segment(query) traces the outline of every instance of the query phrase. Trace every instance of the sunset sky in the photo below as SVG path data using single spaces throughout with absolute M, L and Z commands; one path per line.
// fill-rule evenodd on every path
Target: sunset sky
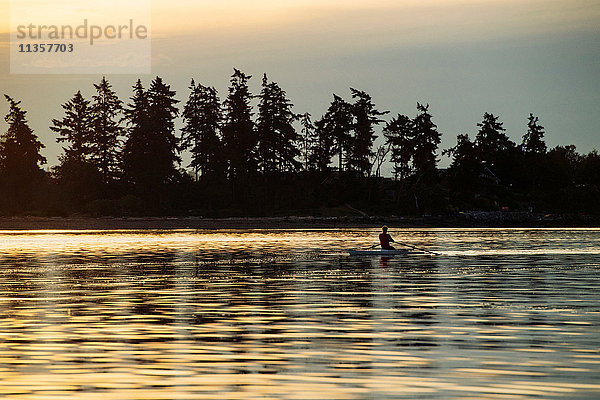
M 512 139 L 520 143 L 529 112 L 535 113 L 546 128 L 548 145 L 575 144 L 581 153 L 600 148 L 600 0 L 450 0 L 390 1 L 246 0 L 193 1 L 189 0 L 154 0 L 152 8 L 152 75 L 140 76 L 147 85 L 154 75 L 160 75 L 177 91 L 179 100 L 186 101 L 190 79 L 216 87 L 223 98 L 234 66 L 252 75 L 251 88 L 257 94 L 263 71 L 286 90 L 297 112 L 311 112 L 315 119 L 321 117 L 334 93 L 350 100 L 349 86 L 369 92 L 380 109 L 414 116 L 416 102 L 427 103 L 443 137 L 441 148 L 453 146 L 457 133 L 469 133 L 473 138 L 484 111 L 499 115 Z M 44 152 L 52 166 L 60 150 L 49 127 L 51 119 L 64 116 L 61 107 L 79 88 L 87 97 L 92 95 L 92 84 L 101 80 L 101 75 L 10 75 L 9 70 L 9 0 L 0 0 L 0 91 L 21 100 L 36 133 L 47 147 Z M 128 100 L 137 75 L 106 75 L 123 100 Z M 8 107 L 4 101 L 0 106 L 0 114 L 5 115 Z

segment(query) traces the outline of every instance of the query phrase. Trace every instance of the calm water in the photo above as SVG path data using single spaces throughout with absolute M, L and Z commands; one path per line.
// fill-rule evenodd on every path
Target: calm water
M 443 399 L 600 398 L 600 230 L 404 230 L 391 232 L 397 240 L 441 253 L 437 256 L 418 255 L 390 258 L 346 256 L 346 249 L 370 247 L 378 231 L 335 230 L 331 231 L 180 231 L 0 232 L 0 398 L 5 399 L 382 399 Z

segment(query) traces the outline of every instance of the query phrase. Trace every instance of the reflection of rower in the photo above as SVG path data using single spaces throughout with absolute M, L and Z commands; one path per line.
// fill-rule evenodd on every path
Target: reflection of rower
M 387 250 L 394 250 L 395 248 L 390 245 L 390 242 L 395 242 L 391 236 L 387 233 L 388 227 L 383 225 L 382 229 L 382 233 L 379 234 L 379 238 L 380 244 L 382 249 Z

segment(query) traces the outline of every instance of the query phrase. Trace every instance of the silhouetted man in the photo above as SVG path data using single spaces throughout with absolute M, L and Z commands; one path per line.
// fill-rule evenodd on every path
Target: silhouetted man
M 379 238 L 380 244 L 382 249 L 387 250 L 394 250 L 395 248 L 390 245 L 390 242 L 395 242 L 391 236 L 387 233 L 388 227 L 383 225 L 382 229 L 382 233 L 379 234 Z

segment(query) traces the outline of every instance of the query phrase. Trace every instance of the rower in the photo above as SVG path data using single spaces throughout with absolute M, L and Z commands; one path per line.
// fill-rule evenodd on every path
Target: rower
M 395 242 L 391 236 L 391 235 L 387 233 L 388 229 L 388 227 L 384 225 L 382 228 L 382 233 L 379 234 L 379 239 L 381 247 L 384 250 L 395 250 L 395 248 L 390 245 L 390 242 Z

